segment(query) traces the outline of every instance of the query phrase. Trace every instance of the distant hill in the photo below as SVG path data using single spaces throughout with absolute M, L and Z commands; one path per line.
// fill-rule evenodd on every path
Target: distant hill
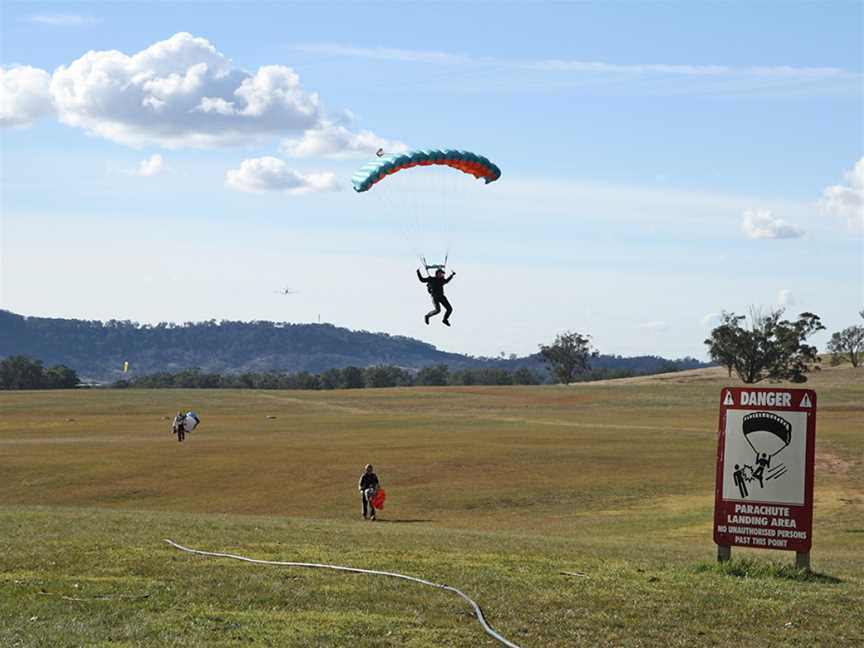
M 165 371 L 173 372 L 195 367 L 207 372 L 229 373 L 273 371 L 291 373 L 302 371 L 316 373 L 332 368 L 389 364 L 410 370 L 445 363 L 452 369 L 491 366 L 513 369 L 527 367 L 545 374 L 544 362 L 536 355 L 508 359 L 476 357 L 442 351 L 430 344 L 408 337 L 352 330 L 328 324 L 296 324 L 265 321 L 240 322 L 236 321 L 144 324 L 128 321 L 97 321 L 23 316 L 0 309 L 0 358 L 20 353 L 40 359 L 48 365 L 62 364 L 75 369 L 83 379 L 102 381 L 119 379 L 125 360 L 136 375 Z M 692 358 L 671 361 L 657 356 L 623 357 L 602 355 L 592 363 L 594 368 L 645 374 L 703 367 L 708 365 Z
M 604 380 L 595 382 L 612 385 L 659 385 L 663 384 L 686 385 L 716 385 L 719 399 L 720 387 L 745 385 L 734 372 L 730 375 L 724 367 L 711 366 L 703 368 L 678 371 L 674 373 L 659 373 L 634 377 Z M 839 386 L 864 385 L 864 367 L 853 367 L 846 361 L 838 366 L 823 363 L 820 370 L 809 373 L 806 384 L 779 381 L 775 382 L 767 381 L 756 386 L 762 387 L 781 386 L 791 388 L 808 388 L 819 389 Z

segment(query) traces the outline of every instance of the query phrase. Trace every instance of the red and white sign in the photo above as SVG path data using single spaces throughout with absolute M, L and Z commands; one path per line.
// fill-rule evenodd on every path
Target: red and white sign
M 721 392 L 715 498 L 714 541 L 719 545 L 792 550 L 798 552 L 809 552 L 812 539 L 813 480 L 815 443 L 816 394 L 812 389 L 743 388 L 724 388 Z

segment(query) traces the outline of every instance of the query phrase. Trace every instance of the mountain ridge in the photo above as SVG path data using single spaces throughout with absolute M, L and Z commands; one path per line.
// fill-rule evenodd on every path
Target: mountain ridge
M 173 372 L 195 367 L 207 372 L 233 373 L 269 371 L 291 373 L 305 371 L 316 373 L 332 368 L 361 367 L 389 364 L 412 370 L 443 363 L 454 369 L 494 366 L 509 369 L 526 367 L 545 374 L 545 366 L 538 354 L 504 359 L 473 356 L 443 351 L 431 344 L 410 337 L 350 329 L 329 324 L 296 324 L 287 322 L 212 320 L 201 322 L 142 324 L 128 320 L 87 320 L 25 316 L 0 309 L 0 357 L 21 354 L 41 359 L 47 364 L 62 364 L 75 369 L 84 379 L 105 381 L 121 378 L 125 361 L 134 375 L 166 371 Z M 657 356 L 622 357 L 602 355 L 592 363 L 595 368 L 632 371 L 641 374 L 659 371 L 696 368 L 708 365 L 690 357 L 673 361 Z

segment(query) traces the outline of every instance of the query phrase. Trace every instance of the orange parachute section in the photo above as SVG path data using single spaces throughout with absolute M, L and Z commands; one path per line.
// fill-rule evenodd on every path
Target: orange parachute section
M 471 175 L 479 179 L 484 179 L 487 184 L 498 179 L 501 174 L 500 169 L 484 156 L 467 151 L 449 149 L 443 150 L 434 149 L 411 151 L 382 157 L 362 167 L 352 178 L 352 183 L 356 192 L 365 192 L 384 178 L 409 168 L 424 166 L 447 166 Z
M 379 488 L 374 495 L 370 501 L 373 507 L 379 510 L 383 509 L 386 498 L 386 494 L 383 488 Z

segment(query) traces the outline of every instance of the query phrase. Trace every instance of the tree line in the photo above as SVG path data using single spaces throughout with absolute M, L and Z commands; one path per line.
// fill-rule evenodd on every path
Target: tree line
M 80 382 L 76 371 L 63 365 L 57 365 L 46 368 L 40 360 L 21 355 L 14 355 L 0 361 L 0 390 L 61 389 L 75 388 Z
M 252 389 L 299 389 L 316 390 L 461 385 L 532 385 L 542 383 L 543 379 L 538 373 L 526 368 L 521 368 L 514 371 L 497 368 L 479 368 L 451 370 L 447 365 L 440 364 L 424 368 L 414 372 L 392 365 L 378 365 L 363 368 L 354 366 L 330 369 L 319 373 L 302 372 L 290 373 L 264 372 L 245 372 L 237 374 L 226 374 L 207 372 L 194 368 L 178 372 L 160 372 L 117 381 L 111 385 L 115 388 L 171 388 Z
M 414 371 L 390 364 L 333 368 L 317 373 L 301 371 L 295 373 L 263 372 L 224 373 L 203 371 L 198 368 L 150 373 L 113 382 L 114 388 L 234 388 L 257 389 L 350 389 L 418 386 L 471 385 L 534 385 L 546 382 L 568 383 L 638 375 L 635 371 L 592 367 L 592 361 L 599 356 L 588 335 L 568 331 L 558 335 L 550 345 L 540 345 L 539 357 L 546 363 L 548 375 L 527 367 L 511 369 L 498 366 L 456 368 L 440 363 Z M 763 380 L 805 382 L 807 373 L 818 369 L 821 359 L 815 346 L 806 342 L 812 334 L 825 329 L 818 315 L 806 312 L 793 319 L 783 319 L 783 309 L 764 311 L 754 309 L 748 317 L 729 312 L 722 313 L 721 322 L 705 341 L 712 360 L 738 376 L 745 383 L 757 383 Z M 46 369 L 41 361 L 22 355 L 13 355 L 0 362 L 0 389 L 55 389 L 76 387 L 80 381 L 75 371 L 63 365 L 56 365 Z M 854 325 L 833 334 L 827 346 L 833 365 L 847 360 L 857 368 L 864 353 L 864 326 Z M 659 366 L 660 373 L 683 368 L 679 361 Z
M 302 371 L 293 373 L 263 372 L 247 372 L 236 374 L 208 372 L 195 368 L 174 372 L 158 372 L 115 381 L 108 386 L 118 389 L 135 388 L 266 389 L 319 390 L 377 388 L 422 386 L 517 385 L 537 385 L 547 382 L 546 377 L 525 367 L 514 370 L 486 367 L 454 370 L 440 363 L 414 372 L 392 365 L 380 365 L 363 368 L 353 366 L 316 373 Z M 0 389 L 55 389 L 77 387 L 80 382 L 74 370 L 61 366 L 43 369 L 41 361 L 24 356 L 14 356 L 0 362 Z M 575 378 L 581 381 L 634 376 L 633 370 L 590 369 Z

